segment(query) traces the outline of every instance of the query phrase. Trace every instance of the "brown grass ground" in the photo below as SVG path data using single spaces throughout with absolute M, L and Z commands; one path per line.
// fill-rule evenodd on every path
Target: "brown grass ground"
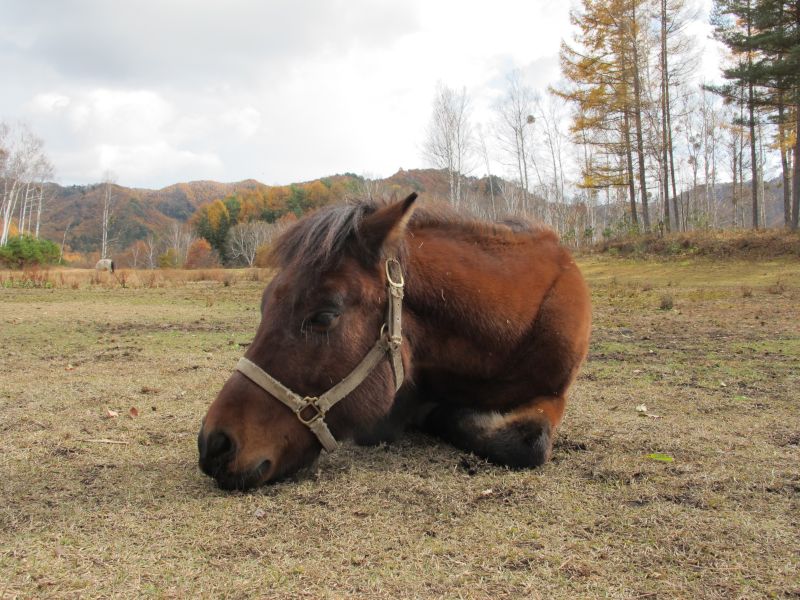
M 493 466 L 417 434 L 395 445 L 376 448 L 345 447 L 296 479 L 246 494 L 221 492 L 196 469 L 195 435 L 202 415 L 255 330 L 262 274 L 243 272 L 191 281 L 174 273 L 160 285 L 147 285 L 149 273 L 130 273 L 126 289 L 88 273 L 68 272 L 50 288 L 0 287 L 0 436 L 0 597 L 551 598 L 720 598 L 795 597 L 799 596 L 800 421 L 797 404 L 800 375 L 800 265 L 796 262 L 638 262 L 589 258 L 582 261 L 594 295 L 595 325 L 590 358 L 577 384 L 550 464 L 538 470 L 515 472 Z M 651 453 L 667 453 L 672 463 L 648 458 Z M 635 409 L 646 403 L 647 417 Z

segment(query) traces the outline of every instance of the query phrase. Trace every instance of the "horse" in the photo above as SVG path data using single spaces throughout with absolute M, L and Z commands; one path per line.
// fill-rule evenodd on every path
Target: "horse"
M 100 259 L 96 264 L 95 269 L 98 271 L 108 271 L 114 273 L 115 269 L 115 265 L 113 259 L 104 258 L 106 259 Z
M 269 260 L 277 271 L 261 298 L 261 321 L 251 344 L 207 411 L 198 434 L 199 467 L 223 489 L 246 489 L 283 479 L 313 464 L 323 449 L 332 452 L 340 440 L 349 439 L 360 445 L 390 442 L 408 426 L 416 427 L 493 463 L 517 469 L 538 467 L 550 459 L 554 436 L 563 418 L 569 389 L 587 355 L 591 326 L 591 308 L 588 288 L 575 262 L 551 229 L 525 221 L 490 223 L 465 218 L 441 206 L 418 207 L 413 194 L 395 202 L 364 201 L 323 208 L 300 220 L 274 243 Z

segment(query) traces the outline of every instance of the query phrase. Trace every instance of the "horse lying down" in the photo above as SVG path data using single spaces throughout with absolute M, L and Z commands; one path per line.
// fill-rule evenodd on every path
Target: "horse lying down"
M 323 448 L 333 452 L 338 440 L 351 439 L 363 445 L 389 441 L 411 422 L 457 446 L 496 463 L 516 468 L 536 467 L 549 460 L 554 435 L 564 415 L 567 393 L 587 353 L 591 323 L 590 295 L 578 267 L 550 230 L 529 223 L 491 224 L 465 219 L 444 208 L 415 208 L 416 193 L 402 201 L 388 204 L 369 202 L 325 208 L 297 222 L 275 243 L 271 258 L 278 272 L 264 291 L 261 306 L 262 320 L 250 346 L 206 413 L 198 438 L 200 468 L 224 489 L 246 489 L 282 478 L 312 463 Z

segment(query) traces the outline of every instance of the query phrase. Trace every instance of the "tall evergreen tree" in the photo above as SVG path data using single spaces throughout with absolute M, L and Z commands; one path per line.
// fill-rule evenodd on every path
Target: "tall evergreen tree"
M 758 60 L 754 66 L 754 75 L 758 82 L 766 91 L 763 103 L 773 108 L 778 128 L 778 144 L 780 148 L 784 175 L 784 211 L 786 224 L 794 230 L 798 229 L 798 216 L 800 212 L 800 167 L 798 159 L 800 155 L 800 108 L 800 19 L 800 0 L 758 0 L 754 16 L 754 24 L 757 31 L 752 42 L 759 52 Z M 794 138 L 792 186 L 791 194 L 788 193 L 788 148 Z M 788 207 L 790 197 L 792 201 L 790 212 Z
M 757 229 L 759 225 L 759 195 L 756 126 L 756 115 L 758 106 L 763 105 L 762 92 L 759 88 L 760 82 L 759 69 L 757 61 L 758 48 L 755 41 L 758 31 L 756 23 L 756 0 L 715 0 L 714 13 L 712 19 L 715 29 L 715 36 L 729 48 L 734 61 L 733 65 L 723 70 L 723 76 L 732 83 L 720 86 L 708 86 L 711 90 L 722 95 L 730 102 L 738 99 L 738 86 L 744 87 L 747 113 L 746 124 L 749 128 L 750 138 L 752 200 L 752 226 Z

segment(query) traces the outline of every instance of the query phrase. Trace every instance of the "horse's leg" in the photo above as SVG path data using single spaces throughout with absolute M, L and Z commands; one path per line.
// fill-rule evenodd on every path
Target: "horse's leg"
M 400 389 L 396 396 L 390 412 L 376 423 L 369 427 L 355 432 L 353 438 L 356 444 L 364 446 L 370 446 L 382 443 L 392 443 L 403 432 L 407 424 L 411 422 L 417 412 L 420 401 L 416 388 L 412 384 L 407 384 Z
M 460 449 L 470 451 L 494 463 L 516 468 L 527 468 L 539 466 L 549 460 L 555 431 L 563 416 L 566 398 L 558 396 L 548 397 L 539 397 L 506 413 L 480 411 L 472 408 L 439 405 L 428 415 L 423 428 L 430 433 L 442 438 Z

